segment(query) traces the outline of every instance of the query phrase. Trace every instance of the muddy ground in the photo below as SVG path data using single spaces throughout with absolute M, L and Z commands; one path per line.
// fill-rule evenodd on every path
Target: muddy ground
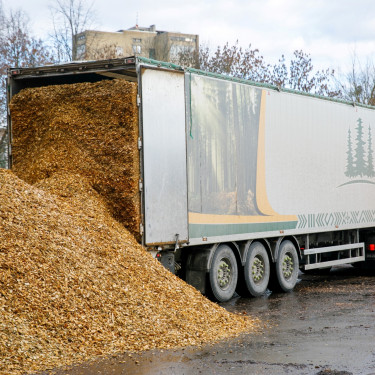
M 350 374 L 375 375 L 375 271 L 363 271 L 350 266 L 343 266 L 332 270 L 328 275 L 312 275 L 300 274 L 300 280 L 294 291 L 288 294 L 278 294 L 270 293 L 262 298 L 254 299 L 236 298 L 227 303 L 222 304 L 227 310 L 259 317 L 266 323 L 266 328 L 260 334 L 244 335 L 239 338 L 200 348 L 189 348 L 177 350 L 152 351 L 139 354 L 126 353 L 115 357 L 94 360 L 84 364 L 54 371 L 58 375 L 121 375 L 125 374 L 144 375 L 249 374 L 345 375 Z

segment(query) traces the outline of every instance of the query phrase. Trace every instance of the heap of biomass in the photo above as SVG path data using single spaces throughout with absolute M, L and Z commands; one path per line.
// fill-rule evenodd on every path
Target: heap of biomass
M 39 183 L 38 187 L 32 186 L 19 179 L 10 171 L 0 170 L 0 313 L 0 374 L 21 374 L 81 361 L 95 356 L 154 348 L 164 348 L 194 345 L 235 335 L 252 329 L 255 322 L 247 318 L 230 314 L 216 304 L 210 302 L 194 289 L 166 270 L 143 249 L 126 229 L 111 217 L 102 199 L 87 181 L 74 174 L 60 173 Z
M 91 185 L 104 199 L 113 216 L 122 223 L 139 239 L 140 213 L 139 180 L 138 121 L 138 109 L 136 104 L 137 84 L 120 79 L 111 81 L 102 81 L 98 83 L 85 83 L 25 89 L 13 97 L 10 107 L 12 115 L 12 141 L 13 171 L 21 178 L 31 184 L 51 176 L 58 171 L 67 171 L 77 173 L 89 179 Z
M 26 90 L 15 97 L 12 106 L 13 114 L 15 171 L 21 178 L 10 171 L 0 169 L 0 374 L 20 374 L 80 362 L 96 356 L 132 351 L 203 344 L 253 330 L 260 323 L 245 317 L 231 314 L 205 298 L 201 294 L 168 271 L 139 245 L 134 235 L 123 226 L 139 219 L 131 211 L 137 206 L 131 199 L 134 192 L 126 180 L 140 178 L 132 142 L 122 144 L 121 139 L 137 138 L 134 124 L 136 116 L 134 108 L 127 108 L 120 98 L 121 91 L 136 90 L 128 83 L 116 81 L 97 84 L 87 84 Z M 115 140 L 111 147 L 106 146 L 105 125 Z M 107 107 L 107 123 L 100 112 L 93 108 L 93 102 L 102 108 Z M 122 206 L 131 217 L 121 216 L 117 211 Z M 112 110 L 125 120 L 110 116 Z M 127 161 L 121 166 L 121 156 Z M 75 100 L 71 100 L 72 93 L 76 93 Z M 126 129 L 134 133 L 129 137 Z M 43 95 L 49 104 L 44 104 Z

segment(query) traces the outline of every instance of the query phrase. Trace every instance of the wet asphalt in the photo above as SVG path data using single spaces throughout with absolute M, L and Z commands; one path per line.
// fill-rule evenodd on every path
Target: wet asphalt
M 220 304 L 227 310 L 260 318 L 264 325 L 260 333 L 243 335 L 235 339 L 224 341 L 211 345 L 174 350 L 156 350 L 140 353 L 125 353 L 107 358 L 101 358 L 66 368 L 56 369 L 52 372 L 57 375 L 155 375 L 240 374 L 339 375 L 375 375 L 375 271 L 365 271 L 349 266 L 342 266 L 334 269 L 326 275 L 300 274 L 298 283 L 293 293 L 283 294 L 269 293 L 262 297 L 254 299 L 237 297 L 226 303 Z

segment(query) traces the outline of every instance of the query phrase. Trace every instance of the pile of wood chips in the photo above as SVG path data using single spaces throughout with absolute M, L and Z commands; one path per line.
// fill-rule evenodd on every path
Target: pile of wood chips
M 199 345 L 253 331 L 259 326 L 259 322 L 243 316 L 232 314 L 208 300 L 193 288 L 169 272 L 145 250 L 122 224 L 113 217 L 115 210 L 121 203 L 108 204 L 106 185 L 115 189 L 129 185 L 124 179 L 124 167 L 120 167 L 120 155 L 127 155 L 121 147 L 120 137 L 129 137 L 121 127 L 127 130 L 127 123 L 113 125 L 114 117 L 108 125 L 122 134 L 114 134 L 119 151 L 104 148 L 94 151 L 94 146 L 87 146 L 91 141 L 100 149 L 100 142 L 111 142 L 95 136 L 95 110 L 85 139 L 84 126 L 79 124 L 80 112 L 70 121 L 78 132 L 68 126 L 69 118 L 62 121 L 51 114 L 57 111 L 50 102 L 50 118 L 56 118 L 49 130 L 42 110 L 37 105 L 32 112 L 44 125 L 43 131 L 30 121 L 31 131 L 18 122 L 25 134 L 15 128 L 17 173 L 33 185 L 17 177 L 12 171 L 0 170 L 0 374 L 14 374 L 31 373 L 83 361 L 93 357 L 131 351 Z M 43 103 L 41 96 L 44 90 L 60 92 L 57 88 L 44 88 L 26 93 L 37 103 Z M 71 151 L 70 146 L 78 155 L 71 163 L 60 153 L 65 150 L 67 158 Z M 116 173 L 110 172 L 112 165 L 105 166 L 100 156 L 110 164 L 114 156 Z M 92 86 L 109 88 L 112 83 L 106 82 Z M 53 144 L 59 145 L 57 156 L 53 154 Z M 13 110 L 22 103 L 22 92 Z M 115 92 L 123 83 L 113 82 Z M 84 98 L 85 90 L 76 92 Z M 27 121 L 25 113 L 19 116 Z M 107 179 L 104 172 L 112 173 Z M 128 200 L 131 210 L 135 206 Z M 66 126 L 64 133 L 60 127 Z M 22 157 L 26 165 L 22 167 Z
M 51 176 L 57 171 L 65 171 L 74 172 L 86 177 L 94 188 L 104 199 L 113 216 L 122 223 L 140 240 L 139 232 L 141 220 L 140 207 L 139 184 L 140 175 L 139 168 L 138 131 L 137 84 L 120 79 L 116 80 L 25 89 L 13 97 L 10 106 L 12 117 L 12 140 L 13 170 L 16 175 L 31 184 Z

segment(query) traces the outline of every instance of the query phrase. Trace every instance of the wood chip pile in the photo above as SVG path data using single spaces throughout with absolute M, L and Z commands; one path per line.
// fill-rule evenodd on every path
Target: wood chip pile
M 136 104 L 137 84 L 120 79 L 111 81 L 102 81 L 98 83 L 84 83 L 25 89 L 13 97 L 10 107 L 12 116 L 12 142 L 13 170 L 20 178 L 32 184 L 49 177 L 58 170 L 74 172 L 86 177 L 98 193 L 103 196 L 113 216 L 127 227 L 139 240 L 140 216 L 139 177 L 138 124 L 138 109 Z
M 0 346 L 0 374 L 20 374 L 83 361 L 91 357 L 129 351 L 197 345 L 236 335 L 241 332 L 252 330 L 258 323 L 246 317 L 234 315 L 208 300 L 193 288 L 169 272 L 137 243 L 133 236 L 110 215 L 101 197 L 92 189 L 87 181 L 77 181 L 77 175 L 61 173 L 39 183 L 39 187 L 32 186 L 19 179 L 10 171 L 0 170 Z
M 108 142 L 121 148 L 118 155 L 126 156 L 116 131 L 126 138 L 126 123 L 116 124 L 108 111 L 108 127 L 114 129 L 115 145 L 112 137 L 107 138 L 98 130 L 98 140 L 94 131 L 95 110 L 92 110 L 92 123 L 86 122 L 89 128 L 87 134 L 77 119 L 81 119 L 80 110 L 67 99 L 75 130 L 68 126 L 69 118 L 53 117 L 53 101 L 58 100 L 58 89 L 48 88 L 48 92 L 57 91 L 48 98 L 51 115 L 40 113 L 40 109 L 24 102 L 34 112 L 29 115 L 44 124 L 44 131 L 39 130 L 36 123 L 31 122 L 23 111 L 17 123 L 26 134 L 17 129 L 15 154 L 18 158 L 16 172 L 29 182 L 19 179 L 12 171 L 0 170 L 0 374 L 24 374 L 84 361 L 92 357 L 130 351 L 198 345 L 252 331 L 259 326 L 259 322 L 243 316 L 232 314 L 203 297 L 200 293 L 169 272 L 137 243 L 135 236 L 113 217 L 117 203 L 109 204 L 108 187 L 128 186 L 123 177 L 125 168 L 120 166 L 120 158 L 114 151 L 99 144 Z M 26 96 L 38 103 L 43 103 L 38 93 L 30 90 L 13 105 L 13 112 Z M 116 162 L 113 167 L 102 162 L 100 156 L 109 162 L 114 158 Z M 57 156 L 53 155 L 53 144 L 58 146 Z M 77 155 L 70 163 L 67 155 Z M 21 121 L 26 121 L 33 130 L 28 129 Z M 97 147 L 88 146 L 90 138 Z M 115 90 L 123 83 L 114 82 Z M 46 116 L 57 119 L 48 123 Z M 84 98 L 84 93 L 77 90 L 77 94 Z M 112 173 L 106 180 L 105 172 Z M 91 171 L 99 168 L 98 174 Z

